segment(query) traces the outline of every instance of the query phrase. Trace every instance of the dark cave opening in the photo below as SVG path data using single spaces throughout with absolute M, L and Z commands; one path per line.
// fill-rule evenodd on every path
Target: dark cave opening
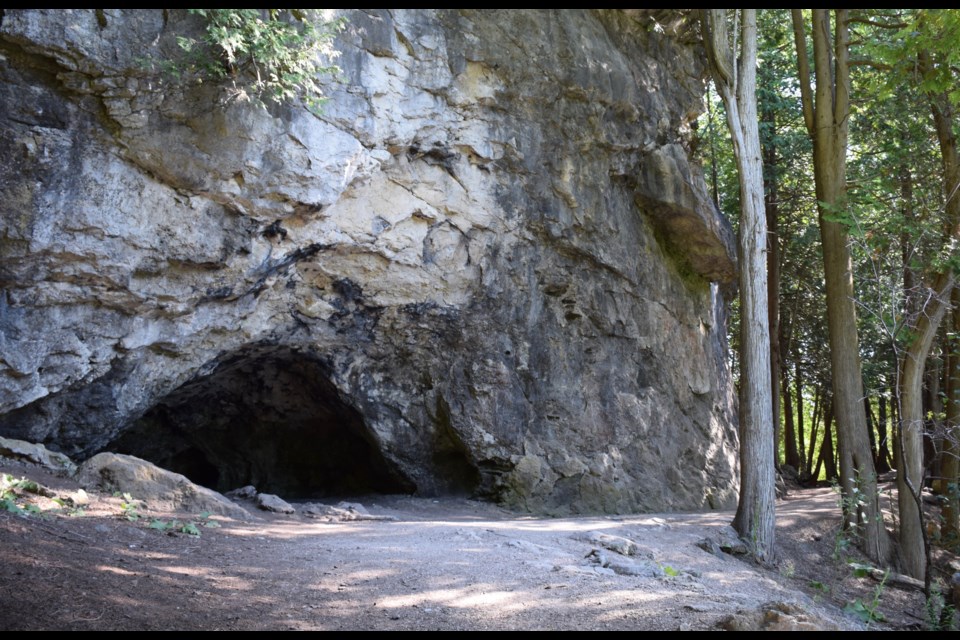
M 382 494 L 413 493 L 417 487 L 384 457 L 361 414 L 343 399 L 319 358 L 287 347 L 260 346 L 248 347 L 220 360 L 209 374 L 199 376 L 162 399 L 106 448 L 111 451 L 133 455 L 185 476 L 195 482 L 221 492 L 252 484 L 259 491 L 296 499 Z

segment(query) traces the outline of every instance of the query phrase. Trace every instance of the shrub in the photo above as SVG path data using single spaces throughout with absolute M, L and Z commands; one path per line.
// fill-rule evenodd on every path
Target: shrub
M 333 63 L 337 53 L 332 46 L 335 37 L 345 24 L 343 18 L 334 18 L 332 10 L 290 9 L 189 9 L 190 13 L 204 20 L 204 33 L 201 37 L 177 36 L 180 53 L 169 60 L 151 63 L 181 80 L 221 83 L 227 90 L 226 101 L 252 101 L 262 105 L 268 102 L 285 103 L 301 101 L 315 114 L 325 99 L 319 81 L 320 76 L 335 73 L 339 69 Z

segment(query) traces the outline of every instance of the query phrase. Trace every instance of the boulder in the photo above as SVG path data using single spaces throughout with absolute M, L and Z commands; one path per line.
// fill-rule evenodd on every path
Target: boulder
M 251 516 L 247 511 L 216 492 L 195 484 L 182 475 L 171 472 L 133 456 L 110 453 L 100 453 L 80 464 L 75 479 L 89 490 L 127 493 L 135 500 L 145 502 L 148 509 L 156 511 L 180 511 L 195 514 L 207 512 L 241 520 L 249 520 Z
M 71 459 L 65 455 L 57 452 L 51 451 L 42 445 L 14 439 L 0 437 L 0 457 L 4 457 L 27 462 L 38 465 L 56 473 L 67 475 L 73 475 L 77 468 Z

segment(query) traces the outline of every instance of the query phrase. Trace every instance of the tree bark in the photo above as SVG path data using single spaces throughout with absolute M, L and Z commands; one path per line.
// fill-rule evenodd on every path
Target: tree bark
M 770 339 L 770 347 L 772 419 L 774 428 L 774 446 L 775 466 L 780 466 L 779 445 L 781 438 L 781 396 L 779 392 L 781 376 L 781 345 L 784 341 L 779 302 L 780 274 L 779 217 L 776 167 L 777 163 L 776 148 L 774 144 L 767 144 L 762 147 L 764 208 L 767 227 L 766 242 L 768 316 Z M 784 443 L 784 452 L 788 463 L 796 468 L 796 447 L 792 432 L 792 425 L 783 427 Z M 776 113 L 766 105 L 762 112 L 762 121 L 773 136 L 776 131 Z
M 742 538 L 750 542 L 754 556 L 761 562 L 771 562 L 775 555 L 775 509 L 774 427 L 771 412 L 770 331 L 768 321 L 767 280 L 765 256 L 767 228 L 763 205 L 763 181 L 756 98 L 757 29 L 755 9 L 741 9 L 740 54 L 729 44 L 725 10 L 705 10 L 701 12 L 704 36 L 711 73 L 725 107 L 737 162 L 741 194 L 740 227 L 739 231 L 741 336 L 740 429 L 741 488 L 737 512 L 733 525 Z
M 923 524 L 919 501 L 924 479 L 924 426 L 922 406 L 922 388 L 925 363 L 938 328 L 946 310 L 943 298 L 949 296 L 954 283 L 953 275 L 941 274 L 933 295 L 923 307 L 915 331 L 917 336 L 910 344 L 903 359 L 902 370 L 900 450 L 901 448 L 901 466 L 898 471 L 898 483 L 900 522 L 900 539 L 903 568 L 908 575 L 920 579 L 924 578 L 926 570 L 926 554 Z
M 878 474 L 882 474 L 891 471 L 888 429 L 887 403 L 885 395 L 881 394 L 878 403 L 878 421 L 877 425 L 879 442 L 878 447 L 878 457 L 876 462 L 876 466 Z
M 948 374 L 947 397 L 943 459 L 941 470 L 944 479 L 946 503 L 942 510 L 943 522 L 942 538 L 948 548 L 955 552 L 960 549 L 960 490 L 957 485 L 960 481 L 960 290 L 956 286 L 952 293 L 951 330 L 948 334 Z
M 874 459 L 874 465 L 876 469 L 877 450 L 873 416 L 870 404 L 869 397 L 864 397 L 864 409 L 867 425 L 871 454 Z
M 837 481 L 837 469 L 835 461 L 835 454 L 833 445 L 832 428 L 832 424 L 834 419 L 833 406 L 833 402 L 831 399 L 824 413 L 824 435 L 820 450 L 820 455 L 818 459 L 815 477 L 819 477 L 821 461 L 825 466 L 826 477 L 828 481 Z
M 849 115 L 849 88 L 847 10 L 836 10 L 833 43 L 831 47 L 829 10 L 815 8 L 812 12 L 812 33 L 816 82 L 816 96 L 811 95 L 809 63 L 807 59 L 806 38 L 800 10 L 792 10 L 797 51 L 804 119 L 814 145 L 814 170 L 827 297 L 826 302 L 833 385 L 833 406 L 841 463 L 840 478 L 847 525 L 863 532 L 862 550 L 874 561 L 885 563 L 890 559 L 891 546 L 880 508 L 876 474 L 870 449 L 862 400 L 863 390 L 851 259 L 847 228 L 842 222 L 848 217 L 846 195 L 846 158 Z
M 926 297 L 917 304 L 920 311 L 914 331 L 915 336 L 903 357 L 902 368 L 900 448 L 901 455 L 898 476 L 899 503 L 901 524 L 900 539 L 904 569 L 910 576 L 928 579 L 926 554 L 927 546 L 921 511 L 918 502 L 924 476 L 923 455 L 924 432 L 922 406 L 922 385 L 925 364 L 955 283 L 956 274 L 950 269 L 937 273 L 932 286 L 926 288 Z M 940 147 L 943 166 L 943 185 L 946 196 L 945 210 L 948 222 L 948 230 L 944 239 L 946 243 L 960 241 L 960 157 L 954 132 L 950 99 L 942 95 L 929 95 L 931 110 Z M 932 61 L 926 51 L 918 54 L 918 67 L 924 75 L 932 70 Z
M 814 456 L 816 452 L 816 443 L 820 420 L 823 412 L 823 392 L 820 387 L 816 387 L 814 399 L 814 406 L 811 423 L 810 443 L 808 447 L 807 458 L 807 468 L 811 473 L 811 477 L 815 482 L 819 477 L 819 468 L 813 473 Z
M 798 357 L 795 363 L 796 412 L 797 420 L 797 436 L 799 448 L 799 454 L 801 467 L 797 467 L 803 477 L 805 471 L 808 476 L 812 467 L 807 461 L 804 428 L 804 421 L 801 368 L 800 365 L 800 358 Z M 814 444 L 813 438 L 811 437 L 809 446 L 812 448 Z

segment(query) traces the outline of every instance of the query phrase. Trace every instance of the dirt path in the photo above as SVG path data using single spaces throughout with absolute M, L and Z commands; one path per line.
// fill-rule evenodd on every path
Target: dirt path
M 249 523 L 216 518 L 219 528 L 200 527 L 200 537 L 148 528 L 153 517 L 187 520 L 191 514 L 150 514 L 132 522 L 124 519 L 119 497 L 93 495 L 82 516 L 0 514 L 0 630 L 335 630 L 498 630 L 639 630 L 715 629 L 733 613 L 754 612 L 766 602 L 789 603 L 781 611 L 767 614 L 768 624 L 863 629 L 862 621 L 841 611 L 844 605 L 859 599 L 870 607 L 878 584 L 867 578 L 855 578 L 844 562 L 835 560 L 837 521 L 835 496 L 826 488 L 796 493 L 778 505 L 778 542 L 784 555 L 777 569 L 763 569 L 725 553 L 713 554 L 696 546 L 705 537 L 721 538 L 731 513 L 675 514 L 545 519 L 508 512 L 492 505 L 468 500 L 377 496 L 361 500 L 371 514 L 396 518 L 388 521 L 322 522 L 299 515 L 260 514 Z M 871 623 L 872 628 L 916 628 L 922 621 L 922 598 L 916 593 L 884 587 L 876 608 L 888 621 Z M 0 470 L 33 478 L 62 495 L 78 488 L 69 482 L 22 466 Z

